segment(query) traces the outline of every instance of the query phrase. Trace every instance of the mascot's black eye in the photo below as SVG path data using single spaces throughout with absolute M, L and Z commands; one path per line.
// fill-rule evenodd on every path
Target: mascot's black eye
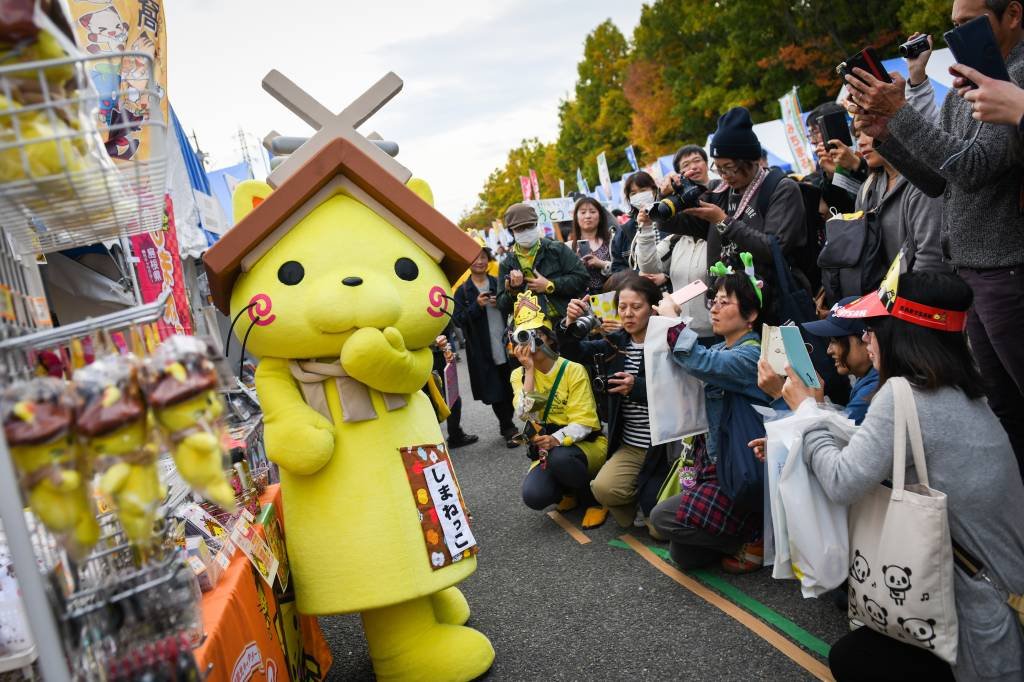
M 298 261 L 288 261 L 281 265 L 278 271 L 278 278 L 283 284 L 291 286 L 295 285 L 301 282 L 304 277 L 304 268 Z
M 402 257 L 398 259 L 395 264 L 395 272 L 401 280 L 412 281 L 418 277 L 418 267 L 415 262 L 410 259 Z

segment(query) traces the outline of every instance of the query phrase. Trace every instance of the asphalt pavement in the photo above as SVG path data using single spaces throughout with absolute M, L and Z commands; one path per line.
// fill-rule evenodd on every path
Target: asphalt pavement
M 518 491 L 529 464 L 523 448 L 507 450 L 490 407 L 471 400 L 464 359 L 460 366 L 464 430 L 481 438 L 476 444 L 453 451 L 453 458 L 474 523 L 473 529 L 480 546 L 477 572 L 460 585 L 472 608 L 471 626 L 488 635 L 496 651 L 496 660 L 485 680 L 815 680 L 806 662 L 821 675 L 828 645 L 847 631 L 846 619 L 828 599 L 802 599 L 797 582 L 772 580 L 770 567 L 745 576 L 730 576 L 716 568 L 686 574 L 700 586 L 723 598 L 716 606 L 687 589 L 619 539 L 626 532 L 661 555 L 668 545 L 653 541 L 644 529 L 620 529 L 610 516 L 601 528 L 584 531 L 589 543 L 581 544 L 543 512 L 532 511 L 521 502 Z M 335 660 L 327 680 L 372 680 L 373 675 L 358 614 L 320 618 Z M 583 510 L 564 514 L 578 530 Z M 779 649 L 797 650 L 803 666 Z M 739 612 L 752 628 L 725 611 Z M 768 631 L 772 644 L 754 630 Z M 662 558 L 648 557 L 664 566 Z

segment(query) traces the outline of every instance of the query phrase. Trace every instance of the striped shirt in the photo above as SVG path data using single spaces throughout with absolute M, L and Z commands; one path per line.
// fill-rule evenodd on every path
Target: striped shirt
M 645 449 L 651 446 L 648 406 L 644 404 L 633 401 L 629 396 L 625 396 L 622 403 L 623 431 L 622 440 L 625 444 Z M 626 349 L 626 356 L 624 366 L 624 371 L 634 376 L 638 376 L 643 360 L 644 345 L 630 341 Z

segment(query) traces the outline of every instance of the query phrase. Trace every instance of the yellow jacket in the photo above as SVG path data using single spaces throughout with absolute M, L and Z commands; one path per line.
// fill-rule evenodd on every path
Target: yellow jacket
M 527 395 L 523 390 L 524 368 L 518 368 L 512 372 L 511 378 L 516 414 L 524 419 L 528 417 L 539 422 L 543 415 L 547 400 L 561 364 L 566 362 L 566 369 L 559 384 L 546 421 L 548 425 L 563 427 L 574 425 L 589 428 L 591 432 L 600 430 L 601 426 L 587 371 L 582 365 L 559 357 L 547 374 L 534 368 L 534 390 Z M 586 454 L 591 475 L 595 475 L 607 458 L 607 439 L 603 434 L 593 440 L 576 440 L 575 444 Z M 553 435 L 560 440 L 565 435 L 571 435 L 577 429 L 561 429 Z

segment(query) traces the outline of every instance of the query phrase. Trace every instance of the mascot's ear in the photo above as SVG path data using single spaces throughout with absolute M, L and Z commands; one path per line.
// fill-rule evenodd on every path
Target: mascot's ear
M 238 184 L 232 198 L 234 218 L 235 223 L 240 221 L 272 193 L 272 188 L 265 182 L 253 180 L 247 180 Z
M 434 203 L 432 191 L 426 181 L 419 178 L 412 178 L 407 182 L 407 187 L 411 190 L 427 203 L 433 207 Z

